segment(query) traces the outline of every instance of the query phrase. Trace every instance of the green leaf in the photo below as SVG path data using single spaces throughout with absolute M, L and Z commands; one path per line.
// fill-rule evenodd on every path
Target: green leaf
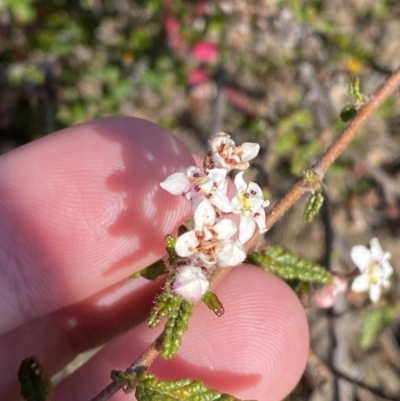
M 169 234 L 168 233 L 165 237 L 165 239 L 166 249 L 169 256 L 169 260 L 172 266 L 179 258 L 175 250 L 176 238 Z
M 317 190 L 312 194 L 307 203 L 304 210 L 303 217 L 306 222 L 311 222 L 321 209 L 324 200 L 324 196 L 322 195 L 321 191 Z
M 131 373 L 126 373 L 122 371 L 116 370 L 112 370 L 111 373 L 111 380 L 118 384 L 124 384 L 123 389 L 126 394 L 128 394 L 135 389 L 136 385 L 137 372 Z
M 211 310 L 219 317 L 223 315 L 225 311 L 223 306 L 221 302 L 215 293 L 211 291 L 208 291 L 203 295 L 202 300 L 210 310 Z
M 127 278 L 134 279 L 139 277 L 143 277 L 149 280 L 156 280 L 159 276 L 164 274 L 168 272 L 168 270 L 165 264 L 161 259 L 151 265 L 139 271 L 134 273 Z M 169 258 L 169 262 L 171 266 L 178 260 L 179 256 L 177 255 L 175 250 L 176 238 L 169 234 L 165 236 L 166 251 L 167 251 Z
M 388 325 L 395 317 L 395 312 L 394 308 L 390 307 L 383 307 L 369 311 L 366 315 L 363 322 L 363 326 L 361 334 L 360 343 L 361 347 L 365 350 L 370 349 L 378 336 Z
M 164 331 L 164 337 L 161 355 L 167 359 L 171 358 L 178 350 L 181 344 L 183 335 L 187 329 L 190 318 L 192 315 L 194 304 L 186 301 L 181 296 L 175 296 L 166 289 L 165 288 L 158 298 L 150 314 L 148 321 L 148 326 L 152 328 L 158 325 L 163 317 L 167 317 L 167 320 Z
M 176 297 L 174 300 L 174 307 L 168 317 L 164 332 L 163 348 L 161 354 L 164 358 L 168 359 L 175 355 L 179 348 L 182 342 L 182 338 L 188 327 L 189 321 L 192 315 L 194 304 L 186 301 L 180 297 Z
M 25 359 L 21 364 L 18 374 L 19 381 L 21 385 L 21 394 L 26 401 L 48 401 L 51 397 L 53 393 L 53 388 L 50 379 L 39 363 L 37 357 L 33 356 Z
M 208 388 L 203 382 L 192 379 L 182 379 L 175 381 L 158 381 L 155 376 L 148 374 L 143 374 L 138 377 L 140 382 L 137 387 L 135 395 L 138 401 L 222 401 L 239 401 L 238 399 L 230 395 L 218 392 L 218 391 Z
M 139 271 L 134 273 L 127 278 L 132 279 L 134 279 L 139 277 L 143 277 L 149 280 L 156 280 L 159 276 L 164 274 L 168 272 L 164 262 L 160 260 L 151 265 Z
M 344 122 L 348 122 L 354 118 L 357 114 L 357 109 L 356 105 L 352 104 L 347 104 L 349 105 L 344 106 L 340 113 L 340 119 Z
M 361 92 L 360 85 L 360 81 L 358 77 L 356 77 L 350 81 L 348 89 L 349 89 L 349 95 L 356 101 L 363 101 L 363 96 Z
M 256 265 L 260 266 L 265 270 L 273 273 L 286 280 L 290 280 L 297 279 L 304 282 L 328 284 L 332 282 L 332 274 L 324 268 L 324 267 L 307 260 L 299 257 L 279 247 L 272 247 L 260 252 L 255 252 L 249 255 L 249 260 Z
M 173 310 L 177 308 L 180 302 L 179 297 L 175 297 L 165 288 L 162 293 L 157 298 L 151 312 L 147 323 L 150 328 L 157 326 L 160 322 L 162 318 L 170 316 Z

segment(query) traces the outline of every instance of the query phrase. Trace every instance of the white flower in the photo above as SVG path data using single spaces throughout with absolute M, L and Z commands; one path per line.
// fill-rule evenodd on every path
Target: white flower
M 201 268 L 201 267 L 190 265 L 185 265 L 178 268 L 176 274 L 175 279 L 172 286 L 174 293 L 181 296 L 186 300 L 190 302 L 195 302 L 199 301 L 208 289 L 209 283 Z
M 353 281 L 351 289 L 355 292 L 362 292 L 369 291 L 369 295 L 372 302 L 376 302 L 380 299 L 382 286 L 388 288 L 390 285 L 389 278 L 393 272 L 393 268 L 388 261 L 392 255 L 388 252 L 383 252 L 378 239 L 374 238 L 370 241 L 370 249 L 367 248 L 361 245 L 354 246 L 351 251 L 351 256 L 353 261 L 359 269 L 362 274 Z
M 234 182 L 238 194 L 233 198 L 231 202 L 233 210 L 233 213 L 240 214 L 239 237 L 239 241 L 243 244 L 247 242 L 253 235 L 257 225 L 259 228 L 261 234 L 267 231 L 265 223 L 265 214 L 264 207 L 269 206 L 269 201 L 265 200 L 261 188 L 256 183 L 251 182 L 247 185 L 243 178 L 243 172 L 241 172 L 236 175 Z
M 211 154 L 216 167 L 221 167 L 229 170 L 235 169 L 244 170 L 249 167 L 248 161 L 256 157 L 260 149 L 260 145 L 255 143 L 244 143 L 240 146 L 236 146 L 235 142 L 231 139 L 229 135 L 223 132 L 219 132 L 210 142 Z
M 184 195 L 188 199 L 193 199 L 195 208 L 202 199 L 207 199 L 220 210 L 226 213 L 230 213 L 233 210 L 226 194 L 227 188 L 227 182 L 226 180 L 227 170 L 222 168 L 217 168 L 206 171 L 200 167 L 192 166 L 187 169 L 186 173 L 180 172 L 175 173 L 166 178 L 160 185 L 165 190 L 174 195 Z
M 245 258 L 246 254 L 241 245 L 230 238 L 236 233 L 237 229 L 236 225 L 230 219 L 224 219 L 217 221 L 217 217 L 216 212 L 210 201 L 204 200 L 198 206 L 194 214 L 194 230 L 189 231 L 178 237 L 175 245 L 175 249 L 178 255 L 182 257 L 197 257 L 207 264 L 213 265 L 217 263 L 222 266 L 233 266 L 242 262 Z

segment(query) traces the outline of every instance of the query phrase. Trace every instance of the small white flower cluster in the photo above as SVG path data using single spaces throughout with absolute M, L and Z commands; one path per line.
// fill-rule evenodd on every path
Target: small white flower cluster
M 384 252 L 377 238 L 373 238 L 370 242 L 370 249 L 369 249 L 362 245 L 354 246 L 351 251 L 351 256 L 353 261 L 359 269 L 361 273 L 353 282 L 351 288 L 355 292 L 364 292 L 368 291 L 371 301 L 375 302 L 379 301 L 381 295 L 382 287 L 388 288 L 390 285 L 389 277 L 393 274 L 393 268 L 389 262 L 391 255 L 389 252 Z
M 246 183 L 243 178 L 243 171 L 249 167 L 249 161 L 257 156 L 260 146 L 255 143 L 247 143 L 237 146 L 227 133 L 219 132 L 210 142 L 210 151 L 205 158 L 203 167 L 191 166 L 187 168 L 185 172 L 177 172 L 168 177 L 160 184 L 163 189 L 174 195 L 182 195 L 192 202 L 194 216 L 193 221 L 193 229 L 186 232 L 177 238 L 175 249 L 176 253 L 182 258 L 176 271 L 175 278 L 172 288 L 175 293 L 192 302 L 200 300 L 207 290 L 209 285 L 207 277 L 216 266 L 227 267 L 236 266 L 245 260 L 246 254 L 243 245 L 254 235 L 257 225 L 261 233 L 266 232 L 264 207 L 269 206 L 269 201 L 264 199 L 261 188 L 254 182 Z M 227 175 L 233 169 L 243 170 L 236 175 L 234 182 L 237 192 L 233 199 L 229 199 L 227 193 L 228 184 Z M 225 217 L 231 214 L 240 214 L 239 235 L 235 238 L 238 228 L 232 220 Z

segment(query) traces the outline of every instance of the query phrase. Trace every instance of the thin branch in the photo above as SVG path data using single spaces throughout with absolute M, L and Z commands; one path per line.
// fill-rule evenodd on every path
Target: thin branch
M 135 362 L 123 372 L 127 374 L 136 373 L 143 373 L 148 369 L 161 351 L 164 338 L 164 330 L 135 361 Z M 124 383 L 113 381 L 99 393 L 90 401 L 106 401 L 123 387 Z M 218 268 L 210 279 L 210 289 L 215 288 L 218 283 L 224 278 L 229 271 L 229 268 Z
M 321 180 L 330 166 L 344 150 L 357 133 L 364 125 L 366 121 L 392 92 L 400 85 L 400 66 L 394 72 L 381 86 L 376 92 L 363 106 L 352 121 L 333 144 L 328 149 L 322 157 L 312 168 L 314 172 Z M 266 227 L 271 228 L 276 221 L 280 219 L 293 204 L 306 192 L 313 188 L 309 181 L 303 178 L 280 200 L 266 216 Z
M 373 386 L 368 385 L 346 374 L 327 363 L 312 350 L 310 350 L 309 362 L 312 362 L 312 364 L 318 366 L 318 371 L 323 375 L 324 379 L 331 379 L 335 377 L 338 377 L 361 388 L 366 390 L 378 397 L 391 401 L 398 401 L 398 396 L 388 394 L 380 388 Z
M 331 146 L 317 163 L 311 168 L 315 175 L 321 181 L 328 168 L 333 162 L 343 151 L 359 130 L 365 123 L 367 119 L 378 107 L 400 84 L 400 66 L 377 91 L 361 109 L 351 123 Z M 275 222 L 281 218 L 285 213 L 300 197 L 305 192 L 313 188 L 316 184 L 305 178 L 297 183 L 285 196 L 282 200 L 278 202 L 266 216 L 266 227 L 271 228 Z M 130 373 L 147 370 L 148 368 L 160 352 L 164 334 L 164 331 L 125 372 Z M 118 391 L 123 387 L 123 383 L 112 382 L 107 387 L 90 401 L 105 401 Z M 210 289 L 214 288 L 230 270 L 226 268 L 220 267 L 215 272 L 210 281 Z M 260 240 L 260 235 L 258 232 L 245 244 L 246 251 L 252 250 Z

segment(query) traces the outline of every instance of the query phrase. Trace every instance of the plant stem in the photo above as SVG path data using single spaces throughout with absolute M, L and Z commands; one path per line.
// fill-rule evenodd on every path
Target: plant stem
M 321 158 L 311 169 L 320 182 L 329 167 L 344 150 L 360 129 L 365 123 L 367 119 L 400 84 L 400 66 L 381 86 L 376 92 L 364 105 L 359 111 L 353 120 L 332 145 L 327 150 Z M 305 192 L 315 187 L 315 183 L 311 183 L 305 177 L 298 182 L 294 186 L 269 212 L 266 217 L 266 225 L 269 230 Z M 160 352 L 164 335 L 163 331 L 156 339 L 131 366 L 126 369 L 125 373 L 143 372 L 148 369 Z M 90 401 L 106 401 L 123 387 L 123 383 L 112 382 Z M 210 289 L 214 288 L 225 276 L 230 270 L 222 267 L 217 269 L 210 280 Z M 257 231 L 253 236 L 245 245 L 246 251 L 252 250 L 260 239 L 260 235 Z
M 366 121 L 386 99 L 400 84 L 400 66 L 394 72 L 378 89 L 374 95 L 369 98 L 369 99 L 359 111 L 355 117 L 333 144 L 327 150 L 321 158 L 311 169 L 321 180 L 329 167 L 344 150 L 350 142 L 364 125 Z M 266 220 L 266 225 L 268 229 L 272 227 L 275 222 L 280 219 L 293 204 L 306 192 L 311 189 L 309 181 L 304 178 L 296 183 L 292 189 L 267 213 Z
M 146 371 L 158 355 L 162 348 L 162 344 L 164 336 L 164 332 L 162 332 L 155 340 L 136 360 L 133 364 L 126 369 L 124 373 L 128 374 L 133 373 L 140 373 Z M 105 401 L 107 400 L 124 386 L 124 383 L 112 381 L 108 386 L 104 388 L 101 392 L 92 399 L 92 401 Z

